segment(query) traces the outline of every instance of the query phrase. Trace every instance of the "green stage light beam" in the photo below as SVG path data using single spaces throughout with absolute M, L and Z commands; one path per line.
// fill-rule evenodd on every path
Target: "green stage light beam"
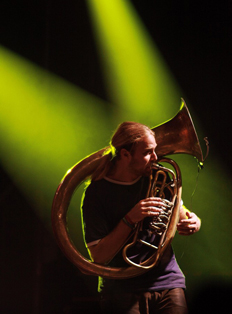
M 166 120 L 171 116 L 176 113 L 182 94 L 172 74 L 165 63 L 158 49 L 152 41 L 143 25 L 137 15 L 132 5 L 129 1 L 114 0 L 89 0 L 88 4 L 95 35 L 99 48 L 99 53 L 102 60 L 102 66 L 105 76 L 105 80 L 108 87 L 111 102 L 115 104 L 115 115 L 121 120 L 120 114 L 125 119 L 135 120 L 139 122 L 146 123 L 152 126 L 160 123 Z
M 101 57 L 105 79 L 111 101 L 115 104 L 115 115 L 120 121 L 133 120 L 152 126 L 162 123 L 174 115 L 177 111 L 180 97 L 184 97 L 183 93 L 171 74 L 157 48 L 150 38 L 149 35 L 140 21 L 130 1 L 114 0 L 89 0 L 88 4 L 97 43 L 99 47 L 99 53 Z M 192 204 L 191 194 L 195 188 L 197 171 L 196 163 L 191 156 L 177 156 L 173 157 L 181 167 L 183 179 L 183 198 L 187 207 L 196 212 L 202 219 L 203 224 L 201 232 L 193 237 L 184 238 L 176 235 L 174 243 L 177 253 L 180 258 L 181 267 L 188 276 L 189 285 L 190 289 L 198 286 L 204 280 L 215 280 L 219 277 L 226 281 L 231 281 L 232 277 L 231 269 L 232 259 L 231 246 L 232 248 L 232 232 L 229 226 L 231 220 L 230 205 L 230 193 L 232 185 L 227 173 L 222 168 L 220 162 L 211 153 L 205 163 L 205 169 L 200 174 L 197 186 L 197 191 Z M 199 131 L 198 121 L 193 120 L 197 127 L 199 138 L 204 138 Z
M 36 191 L 40 204 L 44 204 L 43 198 L 51 200 L 54 190 L 66 170 L 75 163 L 86 155 L 106 145 L 116 121 L 120 122 L 128 119 L 138 121 L 153 126 L 167 120 L 177 112 L 179 99 L 183 95 L 170 76 L 161 58 L 156 58 L 158 53 L 146 32 L 143 41 L 138 41 L 144 34 L 144 29 L 134 13 L 130 15 L 129 8 L 133 10 L 128 1 L 98 1 L 89 1 L 93 22 L 101 46 L 100 53 L 104 62 L 104 72 L 109 84 L 109 93 L 117 107 L 114 119 L 104 113 L 101 107 L 101 101 L 92 97 L 84 92 L 50 76 L 38 70 L 30 72 L 31 67 L 27 63 L 20 67 L 15 63 L 12 68 L 10 61 L 16 62 L 1 50 L 1 56 L 3 61 L 0 65 L 4 70 L 0 72 L 2 76 L 1 85 L 1 105 L 8 106 L 12 104 L 12 109 L 3 108 L 4 115 L 0 115 L 0 136 L 1 144 L 4 149 L 1 160 L 18 184 L 30 189 L 31 194 Z M 218 160 L 212 159 L 212 152 L 206 163 L 205 170 L 201 172 L 193 209 L 202 219 L 203 225 L 200 233 L 188 238 L 176 237 L 178 255 L 182 256 L 180 263 L 190 282 L 198 284 L 202 277 L 199 273 L 204 272 L 204 279 L 214 278 L 215 274 L 226 279 L 231 280 L 231 253 L 229 249 L 232 244 L 231 229 L 229 225 L 231 220 L 230 205 L 231 182 Z M 184 158 L 180 164 L 183 171 L 184 201 L 189 198 L 188 186 L 193 187 L 193 179 L 188 178 L 191 171 L 192 163 L 189 156 Z M 93 128 L 88 129 L 90 121 L 86 116 L 84 105 L 88 103 L 94 117 L 98 115 L 99 121 L 95 122 Z M 106 20 L 105 6 L 111 6 L 107 25 L 100 21 L 103 15 Z M 34 169 L 37 162 L 42 165 L 40 174 Z M 125 17 L 128 21 L 128 28 L 121 28 L 121 20 L 126 22 Z M 23 130 L 29 134 L 21 134 L 19 124 L 27 126 Z M 165 67 L 165 75 L 159 72 L 160 64 Z M 46 131 L 41 137 L 41 126 L 46 125 Z M 47 211 L 44 216 L 51 213 L 46 201 L 45 206 Z M 144 54 L 143 48 L 148 44 L 148 55 Z M 46 138 L 46 149 L 40 146 Z M 120 38 L 125 31 L 125 37 L 120 45 Z M 24 108 L 24 116 L 16 104 Z M 37 132 L 30 134 L 34 124 Z M 28 124 L 32 117 L 34 112 L 34 123 Z M 30 146 L 35 151 L 29 157 Z M 46 186 L 51 192 L 47 198 Z M 79 115 L 74 107 L 84 113 Z M 80 127 L 74 131 L 80 119 Z M 160 73 L 159 79 L 152 76 Z M 132 20 L 136 28 L 130 27 Z M 17 103 L 17 92 L 21 96 Z M 117 3 L 120 8 L 120 17 L 118 13 Z M 35 179 L 30 187 L 33 174 Z M 10 116 L 15 109 L 14 118 Z M 98 144 L 95 137 L 96 133 L 99 140 Z M 136 59 L 137 50 L 140 58 Z M 24 176 L 29 179 L 24 183 Z M 8 78 L 9 70 L 13 72 Z M 112 35 L 112 43 L 108 41 Z M 33 88 L 33 80 L 37 88 Z M 52 154 L 52 146 L 56 153 Z M 114 32 L 108 34 L 111 28 Z M 34 110 L 34 100 L 37 105 Z M 36 141 L 40 147 L 36 148 Z M 29 141 L 30 135 L 34 138 Z M 38 184 L 35 180 L 39 177 Z M 123 71 L 125 66 L 125 78 Z M 38 88 L 40 92 L 34 92 Z M 86 143 L 91 144 L 87 148 Z M 21 175 L 15 173 L 21 171 Z M 57 165 L 53 165 L 54 160 Z
M 0 137 L 1 153 L 0 160 L 1 164 L 24 195 L 34 207 L 38 216 L 49 229 L 52 200 L 59 183 L 67 170 L 87 155 L 108 145 L 108 134 L 112 132 L 112 122 L 105 109 L 106 103 L 99 99 L 53 75 L 7 50 L 0 47 Z M 78 216 L 76 210 L 78 206 L 76 204 L 75 215 Z M 70 219 L 70 224 L 75 222 Z

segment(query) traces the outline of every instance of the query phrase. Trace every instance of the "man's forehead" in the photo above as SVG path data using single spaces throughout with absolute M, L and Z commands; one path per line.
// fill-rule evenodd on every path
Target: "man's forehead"
M 157 146 L 154 136 L 151 135 L 151 136 L 144 137 L 140 142 L 139 141 L 137 147 L 140 148 L 138 147 L 145 149 L 152 149 L 156 147 Z

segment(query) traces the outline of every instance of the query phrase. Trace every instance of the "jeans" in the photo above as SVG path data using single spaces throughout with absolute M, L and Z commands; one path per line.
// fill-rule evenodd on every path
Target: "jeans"
M 102 313 L 105 314 L 144 314 L 186 314 L 188 313 L 184 290 L 180 288 L 165 290 L 161 291 L 147 292 L 136 294 L 131 293 L 117 294 L 113 293 L 106 298 L 102 297 L 101 304 Z

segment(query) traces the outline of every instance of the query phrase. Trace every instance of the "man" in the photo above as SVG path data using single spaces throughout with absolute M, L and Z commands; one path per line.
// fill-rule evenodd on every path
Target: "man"
M 142 238 L 153 244 L 156 236 L 150 232 L 149 223 L 153 217 L 157 217 L 165 203 L 160 197 L 146 197 L 148 187 L 149 177 L 152 171 L 152 164 L 157 161 L 155 134 L 147 126 L 133 122 L 124 122 L 118 128 L 112 138 L 110 147 L 106 152 L 102 163 L 93 175 L 91 183 L 86 190 L 82 208 L 85 227 L 85 239 L 92 258 L 96 263 L 118 267 L 126 266 L 128 264 L 123 259 L 121 250 L 130 237 L 137 223 L 143 220 Z M 150 270 L 137 277 L 120 280 L 100 279 L 100 287 L 102 295 L 102 307 L 103 313 L 137 314 L 142 313 L 169 313 L 182 314 L 187 313 L 187 309 L 184 292 L 185 286 L 185 278 L 178 266 L 174 254 L 170 245 L 165 251 L 159 263 Z M 201 222 L 198 217 L 181 206 L 180 211 L 180 218 L 177 227 L 179 234 L 188 235 L 195 233 L 200 229 Z M 143 260 L 151 250 L 148 246 L 137 244 L 129 254 L 137 261 Z

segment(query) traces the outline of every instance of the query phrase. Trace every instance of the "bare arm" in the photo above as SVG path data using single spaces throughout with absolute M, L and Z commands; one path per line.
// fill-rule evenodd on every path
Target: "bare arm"
M 126 241 L 129 237 L 132 232 L 132 229 L 121 220 L 114 230 L 105 237 L 96 245 L 89 247 L 92 259 L 97 263 L 102 264 L 106 264 L 110 262 L 111 260 L 121 248 Z
M 89 247 L 89 250 L 91 254 L 92 259 L 97 263 L 101 264 L 105 264 L 109 263 L 112 259 L 123 246 L 132 232 L 132 230 L 122 219 L 118 224 L 107 236 L 100 240 L 100 242 L 96 245 Z M 143 219 L 148 216 L 157 216 L 161 210 L 158 206 L 164 206 L 163 201 L 159 198 L 152 197 L 142 200 L 135 205 L 128 214 L 129 220 L 135 224 Z

